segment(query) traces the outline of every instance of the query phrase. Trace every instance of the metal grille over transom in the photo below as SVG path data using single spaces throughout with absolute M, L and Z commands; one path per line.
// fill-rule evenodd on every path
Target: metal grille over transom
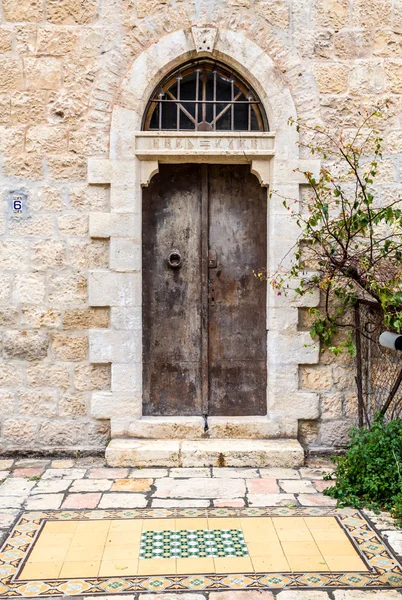
M 203 60 L 189 63 L 167 76 L 153 93 L 145 114 L 143 129 L 148 130 L 243 131 L 268 131 L 268 123 L 260 101 L 253 89 L 231 70 L 217 62 Z

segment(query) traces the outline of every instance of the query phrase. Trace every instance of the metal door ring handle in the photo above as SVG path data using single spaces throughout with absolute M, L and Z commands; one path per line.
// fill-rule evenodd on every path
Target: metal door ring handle
M 170 268 L 180 268 L 182 265 L 182 257 L 179 251 L 177 250 L 172 250 L 169 255 L 168 258 L 168 264 Z

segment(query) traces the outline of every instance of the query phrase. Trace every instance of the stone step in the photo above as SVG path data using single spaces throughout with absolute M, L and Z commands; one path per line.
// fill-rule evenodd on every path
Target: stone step
M 206 467 L 210 466 L 247 467 L 297 467 L 304 465 L 304 452 L 298 441 L 294 439 L 263 440 L 259 439 L 207 439 L 203 440 L 167 439 L 154 439 L 118 438 L 112 440 L 106 450 L 106 460 L 108 465 L 114 467 Z
M 206 435 L 204 430 L 205 424 L 203 417 L 199 416 L 190 417 L 186 416 L 176 416 L 172 417 L 166 416 L 143 416 L 137 419 L 117 418 L 112 418 L 112 438 L 123 438 L 130 437 L 144 439 L 189 439 L 193 440 L 209 438 L 277 439 L 286 438 L 297 438 L 297 419 L 291 418 L 284 418 L 274 421 L 265 416 L 217 417 L 208 417 L 208 430 Z

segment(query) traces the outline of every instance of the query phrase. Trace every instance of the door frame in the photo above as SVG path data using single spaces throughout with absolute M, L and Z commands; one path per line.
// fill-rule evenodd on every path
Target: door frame
M 147 186 L 162 162 L 174 163 L 193 162 L 248 164 L 268 193 L 267 254 L 267 269 L 274 269 L 294 244 L 298 234 L 298 228 L 282 204 L 283 196 L 293 198 L 296 205 L 300 198 L 300 187 L 305 181 L 302 171 L 319 172 L 319 161 L 301 158 L 296 130 L 288 126 L 289 117 L 298 118 L 290 91 L 278 76 L 270 58 L 257 44 L 240 32 L 211 28 L 210 52 L 197 45 L 197 32 L 176 31 L 163 37 L 140 54 L 123 80 L 112 116 L 110 158 L 91 158 L 88 165 L 88 183 L 95 185 L 110 185 L 110 212 L 90 214 L 90 237 L 110 239 L 110 268 L 89 273 L 89 306 L 109 306 L 111 310 L 111 324 L 108 330 L 91 330 L 89 334 L 89 350 L 91 363 L 111 363 L 112 380 L 111 390 L 92 394 L 91 411 L 94 418 L 110 419 L 112 437 L 131 435 L 138 437 L 176 437 L 198 435 L 202 425 L 199 418 L 193 422 L 188 418 L 182 423 L 176 418 L 149 417 L 142 419 L 142 328 L 141 220 L 142 187 Z M 140 132 L 142 116 L 151 92 L 167 71 L 200 53 L 215 57 L 233 67 L 252 84 L 264 105 L 272 132 Z M 318 295 L 308 295 L 301 299 L 292 291 L 299 284 L 289 281 L 289 294 L 280 297 L 267 287 L 267 346 L 268 354 L 267 417 L 214 417 L 214 428 L 210 422 L 210 435 L 216 437 L 229 434 L 235 424 L 245 437 L 297 437 L 298 419 L 317 419 L 319 415 L 319 399 L 316 393 L 299 390 L 298 375 L 299 364 L 314 364 L 318 362 L 319 348 L 312 345 L 308 332 L 298 331 L 298 308 L 302 306 L 316 306 L 319 301 Z

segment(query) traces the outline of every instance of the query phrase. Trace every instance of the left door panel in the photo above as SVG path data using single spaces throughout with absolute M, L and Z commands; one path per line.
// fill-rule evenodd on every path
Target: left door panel
M 143 409 L 144 415 L 202 415 L 201 354 L 201 301 L 202 279 L 201 252 L 201 166 L 196 164 L 168 165 L 161 164 L 157 175 L 153 177 L 148 188 L 143 189 L 142 225 L 143 241 Z M 172 255 L 174 251 L 181 255 L 181 266 L 176 266 L 179 257 Z M 172 266 L 167 262 L 170 255 L 172 259 Z

